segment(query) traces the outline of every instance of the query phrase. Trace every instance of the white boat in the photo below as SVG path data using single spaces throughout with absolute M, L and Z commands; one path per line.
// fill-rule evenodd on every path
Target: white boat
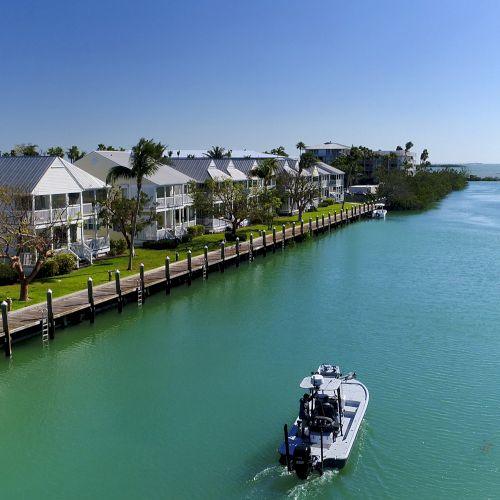
M 385 218 L 387 211 L 385 208 L 385 204 L 383 203 L 376 203 L 373 210 L 372 214 L 372 218 Z
M 280 463 L 287 466 L 289 471 L 294 471 L 300 479 L 306 479 L 312 471 L 317 470 L 321 475 L 324 468 L 342 468 L 348 459 L 369 401 L 368 389 L 356 379 L 356 374 L 352 372 L 343 377 L 338 366 L 322 364 L 318 370 L 302 380 L 300 387 L 308 390 L 300 400 L 299 415 L 289 432 L 286 424 L 284 428 L 285 439 L 279 448 Z

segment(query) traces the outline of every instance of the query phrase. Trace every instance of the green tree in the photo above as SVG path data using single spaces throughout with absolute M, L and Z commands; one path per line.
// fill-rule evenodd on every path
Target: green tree
M 396 151 L 403 151 L 403 149 L 399 144 L 396 148 Z
M 204 155 L 210 158 L 215 159 L 230 158 L 231 156 L 232 151 L 230 150 L 226 151 L 225 148 L 218 146 L 214 146 L 210 149 Z
M 10 152 L 10 156 L 39 156 L 38 145 L 37 145 L 30 143 L 25 144 L 23 143 L 24 144 L 19 144 L 14 147 Z
M 286 152 L 284 147 L 283 146 L 279 146 L 275 148 L 274 148 L 269 151 L 265 151 L 266 154 L 270 154 L 278 156 L 287 157 L 289 156 Z
M 47 153 L 50 156 L 56 156 L 62 158 L 64 158 L 65 153 L 63 148 L 59 146 L 56 146 L 48 148 Z
M 249 216 L 253 223 L 262 223 L 267 225 L 268 229 L 272 229 L 274 218 L 276 217 L 278 209 L 282 206 L 282 201 L 276 189 L 262 189 L 262 188 L 253 191 L 249 199 Z
M 130 179 L 134 179 L 136 183 L 135 207 L 131 222 L 130 241 L 128 271 L 132 269 L 135 237 L 137 233 L 137 227 L 141 204 L 141 196 L 144 178 L 154 174 L 162 164 L 169 164 L 169 159 L 164 156 L 164 152 L 167 147 L 159 142 L 157 143 L 152 139 L 141 138 L 137 144 L 132 149 L 130 160 L 130 167 L 118 165 L 111 168 L 107 176 L 106 182 L 112 184 L 119 178 Z
M 303 155 L 302 154 L 302 152 L 306 147 L 305 143 L 301 141 L 299 141 L 296 145 L 296 147 L 299 151 L 299 156 Z
M 429 154 L 428 150 L 426 149 L 424 149 L 421 154 L 420 157 L 420 167 L 422 168 L 426 168 L 429 166 L 430 162 L 428 162 Z
M 208 179 L 202 188 L 194 182 L 191 183 L 191 195 L 193 199 L 193 206 L 199 216 L 212 218 L 217 217 L 223 219 L 228 222 L 231 226 L 232 233 L 235 234 L 243 221 L 249 217 L 249 200 L 243 184 L 240 182 L 235 182 L 230 179 L 219 182 L 212 179 Z
M 71 163 L 73 163 L 82 158 L 86 153 L 82 151 L 82 153 L 76 145 L 72 145 L 66 152 L 66 154 Z
M 265 191 L 270 184 L 273 177 L 275 176 L 278 166 L 277 160 L 274 158 L 266 158 L 259 161 L 256 167 L 255 167 L 250 171 L 251 176 L 255 176 L 263 180 L 264 187 Z
M 146 193 L 142 192 L 140 196 L 139 209 L 139 215 L 136 220 L 135 229 L 133 227 L 133 222 L 137 207 L 136 200 L 127 198 L 123 194 L 121 188 L 113 187 L 109 192 L 105 200 L 101 203 L 100 208 L 99 217 L 105 225 L 117 228 L 122 234 L 126 242 L 129 253 L 132 247 L 132 233 L 135 231 L 134 236 L 151 224 L 160 221 L 160 214 L 156 213 L 155 204 L 152 203 L 152 199 Z
M 283 201 L 288 199 L 292 211 L 296 208 L 298 211 L 298 220 L 300 221 L 305 210 L 314 200 L 318 195 L 318 186 L 313 180 L 312 172 L 307 172 L 308 169 L 313 168 L 319 161 L 311 152 L 302 153 L 299 163 L 298 171 L 282 171 L 277 177 L 277 189 Z
M 54 211 L 52 221 L 46 224 L 44 230 L 36 229 L 33 219 L 32 194 L 7 188 L 0 188 L 0 204 L 3 208 L 0 212 L 0 257 L 8 261 L 12 269 L 17 275 L 20 286 L 19 300 L 24 301 L 29 300 L 29 285 L 37 275 L 44 262 L 52 255 L 55 241 L 52 235 L 57 233 L 52 229 L 61 226 L 66 211 Z M 33 258 L 29 273 L 25 269 L 23 254 L 29 254 Z

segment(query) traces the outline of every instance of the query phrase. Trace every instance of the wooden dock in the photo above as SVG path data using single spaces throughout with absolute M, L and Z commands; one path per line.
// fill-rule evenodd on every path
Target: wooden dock
M 338 227 L 371 215 L 374 205 L 363 204 L 344 211 L 298 222 L 292 228 L 277 227 L 251 240 L 227 246 L 222 242 L 220 250 L 208 252 L 206 247 L 203 254 L 175 262 L 170 262 L 167 257 L 164 267 L 146 271 L 142 268 L 140 273 L 121 279 L 119 271 L 115 272 L 114 281 L 93 287 L 90 279 L 86 289 L 58 298 L 52 299 L 51 292 L 48 292 L 47 303 L 40 303 L 7 313 L 6 306 L 2 306 L 2 322 L 0 326 L 0 340 L 8 357 L 12 352 L 11 343 L 30 336 L 41 334 L 45 327 L 49 338 L 54 339 L 56 328 L 84 320 L 94 321 L 96 312 L 114 307 L 121 313 L 124 304 L 132 302 L 142 304 L 151 292 L 163 290 L 167 295 L 172 287 L 184 283 L 191 284 L 192 278 L 207 277 L 209 272 L 224 270 L 230 264 L 238 265 L 241 261 L 252 260 L 258 255 L 262 255 L 285 248 L 287 242 L 304 240 L 308 235 L 314 236 L 331 231 Z

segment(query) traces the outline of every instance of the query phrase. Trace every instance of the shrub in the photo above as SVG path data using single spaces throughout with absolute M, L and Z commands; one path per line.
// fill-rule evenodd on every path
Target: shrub
M 187 243 L 191 241 L 192 240 L 192 236 L 189 234 L 184 234 L 180 239 L 180 243 Z
M 77 259 L 73 254 L 67 253 L 60 253 L 55 256 L 54 259 L 56 261 L 58 269 L 57 271 L 57 275 L 61 275 L 70 273 L 76 267 Z
M 42 265 L 38 273 L 38 277 L 52 277 L 57 275 L 59 271 L 59 268 L 58 263 L 55 258 L 48 258 Z
M 324 208 L 330 206 L 334 204 L 334 200 L 329 198 L 326 198 L 321 201 L 318 206 Z
M 8 285 L 12 284 L 16 281 L 16 277 L 17 278 L 15 273 L 12 269 L 9 264 L 4 263 L 0 263 L 0 285 Z
M 124 239 L 120 238 L 115 240 L 114 239 L 110 240 L 110 250 L 109 255 L 114 256 L 120 255 L 124 253 L 127 247 L 126 241 Z
M 317 210 L 317 208 L 313 205 L 312 205 L 306 209 L 306 212 L 316 212 Z
M 155 241 L 145 241 L 143 244 L 143 248 L 150 249 L 160 250 L 169 249 L 174 249 L 178 247 L 180 243 L 180 239 L 174 238 L 176 239 L 163 239 Z
M 192 226 L 189 226 L 187 230 L 189 235 L 192 237 L 202 236 L 204 233 L 205 228 L 204 227 L 203 225 L 196 225 Z
M 231 242 L 232 242 L 236 241 L 236 237 L 238 237 L 240 242 L 246 241 L 247 237 L 247 236 L 246 232 L 242 231 L 237 231 L 235 235 L 231 232 L 225 232 L 225 240 Z

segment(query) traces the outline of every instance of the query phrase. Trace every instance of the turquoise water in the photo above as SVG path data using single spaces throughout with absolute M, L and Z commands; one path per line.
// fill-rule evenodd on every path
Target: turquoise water
M 45 350 L 39 338 L 14 346 L 14 359 L 0 361 L 0 414 L 2 498 L 126 498 L 137 499 L 164 498 L 494 498 L 500 496 L 500 418 L 499 313 L 500 183 L 472 183 L 465 191 L 452 194 L 436 208 L 421 214 L 389 215 L 386 221 L 365 221 L 242 266 L 172 291 L 172 296 L 154 295 L 140 311 L 130 303 L 120 316 L 115 310 L 99 315 L 93 328 L 85 323 L 57 333 L 56 340 Z M 345 371 L 354 370 L 370 390 L 370 404 L 348 466 L 302 483 L 278 466 L 276 449 L 281 440 L 283 424 L 295 418 L 302 377 L 322 362 L 338 362 Z

